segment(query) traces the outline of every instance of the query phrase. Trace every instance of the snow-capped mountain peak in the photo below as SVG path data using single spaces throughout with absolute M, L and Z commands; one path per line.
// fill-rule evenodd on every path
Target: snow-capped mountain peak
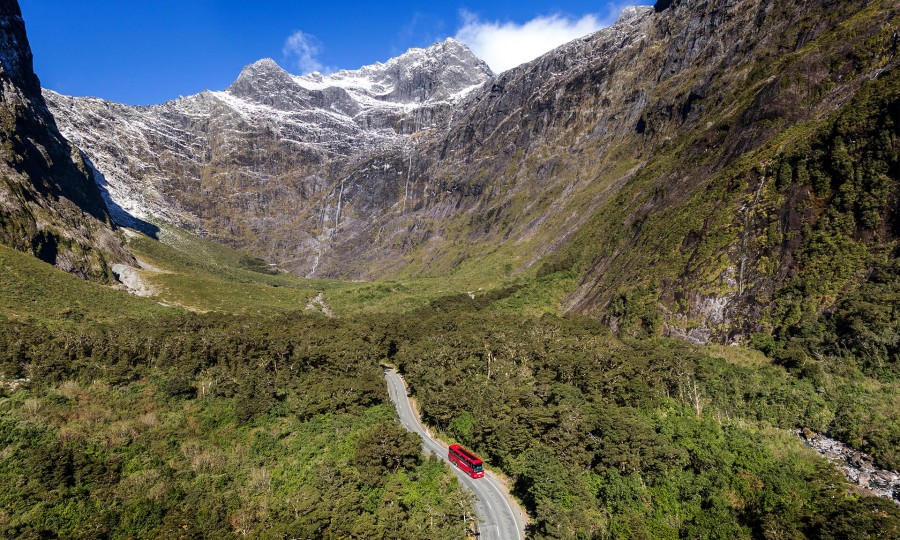
M 490 68 L 473 54 L 461 41 L 451 38 L 424 48 L 414 48 L 384 63 L 379 62 L 354 70 L 342 70 L 331 74 L 313 73 L 300 76 L 291 75 L 270 58 L 260 60 L 244 68 L 238 78 L 226 91 L 233 96 L 245 99 L 284 111 L 313 106 L 328 109 L 336 108 L 353 114 L 381 103 L 389 107 L 398 105 L 409 107 L 430 103 L 456 101 L 493 76 Z
M 325 144 L 345 154 L 348 135 L 361 138 L 361 144 L 381 146 L 434 124 L 438 118 L 451 114 L 451 107 L 492 77 L 491 69 L 462 43 L 452 38 L 424 48 L 415 48 L 384 63 L 379 62 L 354 70 L 342 70 L 332 74 L 313 73 L 301 76 L 291 75 L 271 59 L 262 59 L 244 68 L 236 81 L 223 92 L 212 92 L 211 96 L 251 123 L 273 125 L 293 132 L 301 128 L 294 140 L 307 142 L 312 134 L 316 144 Z

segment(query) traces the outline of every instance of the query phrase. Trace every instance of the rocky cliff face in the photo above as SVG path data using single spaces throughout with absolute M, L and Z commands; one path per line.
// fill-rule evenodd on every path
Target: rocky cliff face
M 857 106 L 855 99 L 874 84 L 890 85 L 897 63 L 897 7 L 889 1 L 684 0 L 625 10 L 616 25 L 568 44 L 528 64 L 495 76 L 460 44 L 452 40 L 353 72 L 295 78 L 267 59 L 248 67 L 227 91 L 205 93 L 155 107 L 133 108 L 93 99 L 76 99 L 44 92 L 65 133 L 89 155 L 115 202 L 130 213 L 176 222 L 255 253 L 303 276 L 376 277 L 398 272 L 439 272 L 504 248 L 511 273 L 539 266 L 538 275 L 564 274 L 581 276 L 564 308 L 600 314 L 621 331 L 667 332 L 697 341 L 732 339 L 767 323 L 769 306 L 804 268 L 804 227 L 815 227 L 834 198 L 823 192 L 812 198 L 799 171 L 780 182 L 773 180 L 791 141 L 825 141 L 828 118 Z M 879 230 L 853 230 L 848 241 L 868 250 L 873 241 L 889 252 L 896 234 L 882 225 Z M 890 223 L 890 196 L 873 201 L 882 224 Z M 885 112 L 881 126 L 895 142 L 896 126 Z M 888 164 L 888 193 L 896 193 L 897 170 Z M 848 278 L 817 294 L 821 300 L 852 280 Z M 888 141 L 887 155 L 896 157 L 896 144 Z M 897 104 L 879 103 L 886 112 Z
M 74 99 L 46 91 L 47 99 L 71 139 L 87 152 L 96 169 L 98 182 L 108 189 L 115 218 L 125 225 L 134 225 L 132 217 L 162 219 L 247 249 L 301 275 L 325 275 L 319 262 L 330 253 L 337 226 L 344 218 L 364 212 L 349 203 L 347 177 L 373 156 L 387 153 L 397 156 L 397 167 L 381 171 L 396 178 L 421 129 L 451 123 L 460 103 L 492 75 L 488 67 L 459 42 L 451 39 L 424 49 L 415 49 L 386 63 L 326 76 L 315 74 L 296 78 L 267 58 L 245 68 L 235 83 L 223 92 L 208 92 L 149 108 L 129 107 L 96 99 Z M 335 260 L 327 273 L 362 274 L 361 268 Z M 394 193 L 378 195 L 379 201 L 398 196 Z M 381 219 L 373 216 L 373 225 Z
M 112 230 L 112 225 L 100 192 L 78 150 L 62 137 L 42 98 L 39 80 L 33 72 L 32 57 L 18 3 L 14 0 L 1 0 L 0 5 L 0 242 L 20 250 L 29 252 L 62 269 L 82 276 L 104 280 L 113 279 L 108 265 L 114 262 L 127 262 L 131 259 Z

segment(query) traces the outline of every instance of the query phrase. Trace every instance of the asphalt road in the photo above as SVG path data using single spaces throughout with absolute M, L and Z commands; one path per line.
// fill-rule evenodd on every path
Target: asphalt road
M 395 405 L 401 422 L 406 429 L 422 437 L 425 452 L 434 454 L 446 462 L 455 472 L 461 484 L 476 496 L 475 511 L 479 518 L 479 528 L 481 540 L 523 540 L 525 523 L 523 514 L 518 504 L 512 501 L 504 485 L 495 478 L 489 470 L 483 478 L 473 479 L 451 464 L 447 457 L 447 446 L 430 436 L 415 414 L 409 400 L 404 381 L 396 370 L 385 368 L 385 375 L 391 400 Z

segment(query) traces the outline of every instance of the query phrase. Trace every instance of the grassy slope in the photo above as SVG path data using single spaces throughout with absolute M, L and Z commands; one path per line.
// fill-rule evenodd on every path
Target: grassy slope
M 320 293 L 328 306 L 339 316 L 369 313 L 403 313 L 422 307 L 437 298 L 471 292 L 477 296 L 495 289 L 513 286 L 518 288 L 513 295 L 498 302 L 496 308 L 530 314 L 553 313 L 574 284 L 574 274 L 559 274 L 536 279 L 536 268 L 517 276 L 510 275 L 510 258 L 517 256 L 508 245 L 480 257 L 474 257 L 441 275 L 418 275 L 413 271 L 380 282 L 345 282 L 323 279 L 306 279 L 283 273 L 271 275 L 251 270 L 241 252 L 204 240 L 190 233 L 165 227 L 159 242 L 144 236 L 134 236 L 129 243 L 139 259 L 157 270 L 142 270 L 141 275 L 157 290 L 157 300 L 202 312 L 209 311 L 266 316 L 302 310 Z
M 535 271 L 512 277 L 503 272 L 510 250 L 503 248 L 483 258 L 474 258 L 442 276 L 399 275 L 396 279 L 370 283 L 301 278 L 285 273 L 270 275 L 249 269 L 244 253 L 202 239 L 188 232 L 166 227 L 159 241 L 140 235 L 132 235 L 129 243 L 136 256 L 151 269 L 140 270 L 141 277 L 157 291 L 153 298 L 141 298 L 121 290 L 96 284 L 59 271 L 29 255 L 0 245 L 0 316 L 9 320 L 35 320 L 52 324 L 107 322 L 122 318 L 151 318 L 190 311 L 269 316 L 305 310 L 309 302 L 322 292 L 325 303 L 339 316 L 367 313 L 403 313 L 422 307 L 437 298 L 471 292 L 477 296 L 500 287 L 517 286 L 515 293 L 496 302 L 499 309 L 534 314 L 554 312 L 574 282 L 574 275 L 560 274 L 534 279 Z
M 64 273 L 30 255 L 0 245 L 0 319 L 15 320 L 38 320 L 45 323 L 86 322 L 109 321 L 124 317 L 155 317 L 180 311 L 162 306 L 150 300 L 136 297 L 125 292 L 82 280 L 70 274 Z

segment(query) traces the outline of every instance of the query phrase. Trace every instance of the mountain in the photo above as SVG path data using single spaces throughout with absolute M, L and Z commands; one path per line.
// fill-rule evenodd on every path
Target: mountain
M 131 225 L 128 215 L 156 218 L 192 229 L 249 250 L 299 274 L 319 275 L 318 262 L 334 240 L 336 225 L 356 208 L 342 197 L 341 182 L 372 156 L 386 153 L 401 156 L 409 155 L 421 130 L 451 123 L 461 101 L 490 78 L 490 69 L 458 41 L 451 39 L 424 49 L 414 49 L 386 63 L 327 75 L 292 76 L 268 58 L 247 67 L 226 91 L 204 93 L 153 107 L 130 107 L 97 99 L 68 98 L 45 90 L 45 96 L 70 137 L 87 152 L 98 171 L 98 182 L 107 187 L 112 201 L 126 212 L 114 215 L 122 224 Z
M 0 5 L 0 93 L 0 224 L 0 242 L 21 251 L 28 252 L 64 270 L 84 277 L 108 281 L 113 280 L 110 264 L 133 261 L 116 234 L 99 188 L 78 149 L 67 142 L 59 132 L 41 94 L 40 83 L 33 70 L 33 60 L 18 2 L 9 0 L 1 0 Z
M 561 47 L 530 63 L 495 76 L 460 43 L 450 40 L 358 71 L 294 77 L 267 59 L 248 67 L 231 87 L 145 108 L 44 93 L 64 133 L 89 155 L 114 202 L 133 215 L 173 222 L 248 251 L 299 275 L 368 278 L 414 273 L 442 274 L 466 264 L 485 264 L 496 273 L 562 280 L 571 292 L 561 309 L 598 315 L 619 333 L 677 335 L 696 342 L 741 340 L 760 330 L 779 333 L 830 309 L 838 298 L 892 259 L 897 242 L 897 77 L 898 20 L 896 3 L 885 1 L 680 0 L 624 10 L 617 24 Z

